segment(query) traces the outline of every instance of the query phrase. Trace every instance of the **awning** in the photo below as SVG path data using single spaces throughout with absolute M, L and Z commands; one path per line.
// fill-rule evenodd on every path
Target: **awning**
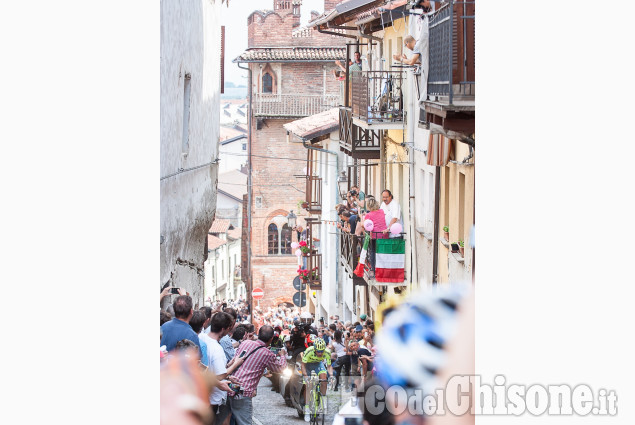
M 318 27 L 322 29 L 326 29 L 333 26 L 339 26 L 354 19 L 358 14 L 366 11 L 385 3 L 386 0 L 350 0 L 339 4 L 332 10 L 325 13 L 313 21 L 309 22 L 308 27 Z
M 379 31 L 392 26 L 396 20 L 404 18 L 408 15 L 408 11 L 409 5 L 407 0 L 402 0 L 378 7 L 360 16 L 360 17 L 354 24 L 358 26 L 365 25 L 364 32 L 368 34 L 377 31 Z
M 339 108 L 332 108 L 332 109 L 284 124 L 283 126 L 287 131 L 304 140 L 310 140 L 330 133 L 339 127 Z

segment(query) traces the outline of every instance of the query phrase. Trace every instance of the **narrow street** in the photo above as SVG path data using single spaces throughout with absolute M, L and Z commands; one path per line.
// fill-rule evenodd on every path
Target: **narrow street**
M 263 377 L 259 383 L 257 396 L 253 400 L 253 421 L 255 425 L 272 425 L 295 424 L 304 424 L 304 420 L 299 417 L 295 408 L 287 407 L 282 396 L 278 393 L 271 390 L 272 385 L 270 380 Z M 328 391 L 327 395 L 328 399 L 328 406 L 324 424 L 331 424 L 335 415 L 342 404 L 342 398 L 346 401 L 350 398 L 350 393 Z

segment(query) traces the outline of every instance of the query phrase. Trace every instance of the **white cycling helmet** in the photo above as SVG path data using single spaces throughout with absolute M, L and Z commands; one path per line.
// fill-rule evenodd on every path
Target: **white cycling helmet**
M 433 394 L 437 386 L 437 371 L 446 364 L 445 345 L 455 333 L 456 317 L 456 307 L 470 288 L 464 285 L 449 285 L 429 289 L 411 296 L 388 313 L 377 336 L 377 374 L 382 383 L 388 386 L 397 385 L 408 388 L 422 388 L 425 394 Z

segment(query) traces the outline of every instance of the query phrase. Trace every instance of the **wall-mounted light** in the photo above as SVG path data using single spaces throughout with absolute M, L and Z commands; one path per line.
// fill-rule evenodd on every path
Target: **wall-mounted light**
M 337 181 L 340 194 L 343 200 L 347 200 L 348 186 L 348 180 L 344 171 L 342 171 Z
M 293 210 L 292 209 L 288 215 L 287 214 L 288 226 L 292 228 L 296 226 L 297 221 L 297 217 L 293 212 Z

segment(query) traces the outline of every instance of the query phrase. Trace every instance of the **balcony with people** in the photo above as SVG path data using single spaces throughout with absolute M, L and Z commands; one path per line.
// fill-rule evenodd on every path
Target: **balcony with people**
M 337 212 L 340 219 L 338 226 L 340 233 L 340 261 L 347 273 L 356 284 L 374 285 L 399 284 L 405 282 L 405 242 L 400 208 L 398 202 L 392 198 L 392 193 L 388 190 L 383 191 L 381 201 L 370 195 L 366 196 L 358 187 L 352 186 L 343 196 L 344 202 L 337 207 Z M 358 280 L 363 279 L 363 283 Z

